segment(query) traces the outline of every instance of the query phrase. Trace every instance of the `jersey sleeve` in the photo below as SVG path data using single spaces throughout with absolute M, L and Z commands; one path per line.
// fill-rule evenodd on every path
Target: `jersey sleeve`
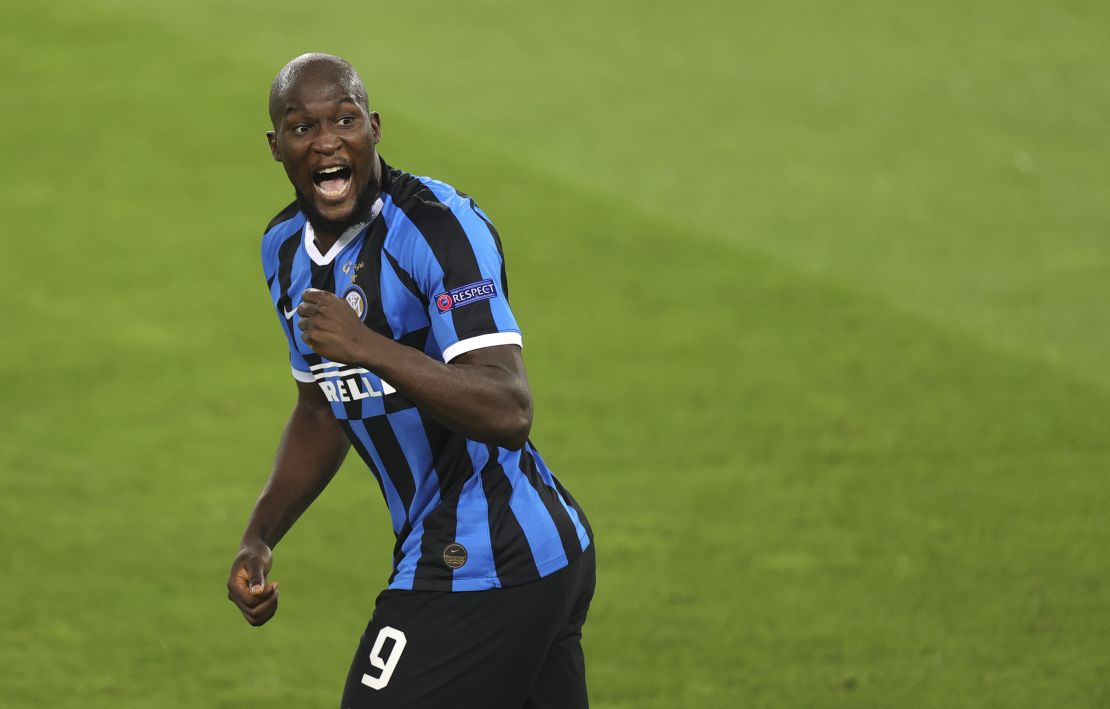
M 272 222 L 262 240 L 262 265 L 271 300 L 287 342 L 289 359 L 292 375 L 297 381 L 311 383 L 315 381 L 309 366 L 297 346 L 293 320 L 286 317 L 283 308 L 291 305 L 283 295 L 278 272 L 282 258 L 291 258 L 290 252 L 296 245 L 296 230 L 275 228 Z
M 411 220 L 418 235 L 414 252 L 413 275 L 426 300 L 433 335 L 442 353 L 443 361 L 448 362 L 466 352 L 495 345 L 522 345 L 521 333 L 508 302 L 504 258 L 496 232 L 489 220 L 468 198 L 445 200 L 444 208 L 427 208 Z
M 308 364 L 297 350 L 295 346 L 291 342 L 290 347 L 290 362 L 292 375 L 295 380 L 304 383 L 314 383 L 315 379 L 311 373 Z

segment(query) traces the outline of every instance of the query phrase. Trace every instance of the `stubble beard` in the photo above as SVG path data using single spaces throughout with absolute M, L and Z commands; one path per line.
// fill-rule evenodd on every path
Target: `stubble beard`
M 352 226 L 370 221 L 374 203 L 378 194 L 379 187 L 375 180 L 371 179 L 367 183 L 366 187 L 358 194 L 354 207 L 348 216 L 337 220 L 329 219 L 320 214 L 312 200 L 308 198 L 295 188 L 296 202 L 301 212 L 305 214 L 316 233 L 330 234 L 337 238 Z

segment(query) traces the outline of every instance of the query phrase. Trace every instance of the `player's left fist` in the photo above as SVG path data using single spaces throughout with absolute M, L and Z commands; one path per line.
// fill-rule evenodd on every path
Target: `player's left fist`
M 302 302 L 297 309 L 303 339 L 316 353 L 332 361 L 347 364 L 359 363 L 366 352 L 374 334 L 359 318 L 349 304 L 329 292 L 316 289 L 306 289 L 302 296 Z

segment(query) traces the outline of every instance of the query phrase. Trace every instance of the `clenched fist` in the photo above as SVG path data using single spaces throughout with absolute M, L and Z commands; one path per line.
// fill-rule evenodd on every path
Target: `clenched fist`
M 272 554 L 270 547 L 261 541 L 246 544 L 240 549 L 232 565 L 227 582 L 228 597 L 237 607 L 249 623 L 254 626 L 264 625 L 276 613 L 278 601 L 278 584 L 267 582 L 266 576 L 271 568 Z
M 308 289 L 303 292 L 302 302 L 298 307 L 299 327 L 303 332 L 303 339 L 316 353 L 332 361 L 347 364 L 359 364 L 377 336 L 374 332 L 367 328 L 347 303 L 329 292 L 316 289 Z

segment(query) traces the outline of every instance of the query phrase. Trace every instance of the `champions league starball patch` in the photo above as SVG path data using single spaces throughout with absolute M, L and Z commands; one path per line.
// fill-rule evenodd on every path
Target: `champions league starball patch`
M 358 318 L 362 319 L 366 311 L 366 304 L 367 300 L 364 292 L 358 285 L 350 285 L 344 292 L 342 297 L 354 311 Z
M 438 309 L 442 313 L 480 301 L 494 298 L 497 294 L 493 279 L 486 279 L 481 281 L 465 285 L 440 294 L 435 297 L 435 302 Z

